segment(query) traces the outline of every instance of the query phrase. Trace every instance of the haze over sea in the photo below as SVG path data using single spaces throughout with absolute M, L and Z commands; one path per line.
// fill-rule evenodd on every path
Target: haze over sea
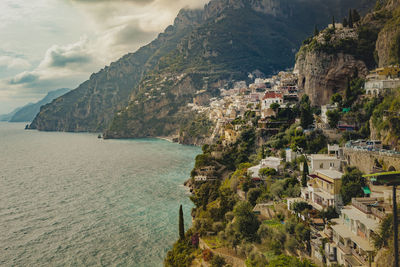
M 189 175 L 194 163 L 195 156 L 201 152 L 199 148 L 179 145 L 156 139 L 130 140 L 103 140 L 92 134 L 50 133 L 23 130 L 24 124 L 0 123 L 0 266 L 161 266 L 166 253 L 178 236 L 178 205 L 183 204 L 186 227 L 191 223 L 190 211 L 192 207 L 187 190 L 182 185 Z

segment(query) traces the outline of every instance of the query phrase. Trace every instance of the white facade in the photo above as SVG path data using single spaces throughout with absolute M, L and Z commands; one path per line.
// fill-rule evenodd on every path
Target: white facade
M 310 156 L 311 167 L 310 165 L 310 167 L 311 173 L 316 171 L 319 170 L 333 170 L 340 171 L 341 167 L 341 160 L 334 156 L 331 156 L 323 154 L 314 154 Z
M 390 79 L 388 80 L 371 80 L 366 82 L 365 85 L 366 94 L 369 95 L 374 96 L 378 96 L 384 93 L 385 90 L 392 89 L 400 88 L 400 79 Z
M 262 168 L 268 167 L 269 168 L 275 169 L 277 172 L 282 161 L 282 159 L 275 157 L 268 157 L 266 158 L 261 160 L 261 165 L 265 167 Z
M 286 162 L 291 162 L 297 158 L 297 153 L 292 150 L 293 149 L 288 148 L 285 152 L 286 152 Z

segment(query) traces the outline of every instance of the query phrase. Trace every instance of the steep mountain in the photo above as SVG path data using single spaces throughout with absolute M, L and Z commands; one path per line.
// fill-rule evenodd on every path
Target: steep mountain
M 49 131 L 90 131 L 94 132 L 103 130 L 108 126 L 116 111 L 124 107 L 128 102 L 130 94 L 134 88 L 136 88 L 142 78 L 149 70 L 153 68 L 160 58 L 175 48 L 180 39 L 202 21 L 202 12 L 194 10 L 182 10 L 175 20 L 174 25 L 170 26 L 153 41 L 149 44 L 139 49 L 137 52 L 128 54 L 95 74 L 92 74 L 89 80 L 81 84 L 78 88 L 59 98 L 54 102 L 43 107 L 38 115 L 30 125 L 30 129 L 35 129 Z
M 151 136 L 173 134 L 180 134 L 180 128 L 186 129 L 198 118 L 189 112 L 186 107 L 199 90 L 205 89 L 204 100 L 219 93 L 217 89 L 229 79 L 244 79 L 248 72 L 256 70 L 269 74 L 292 66 L 294 62 L 294 54 L 305 37 L 311 32 L 315 25 L 326 25 L 333 14 L 337 16 L 343 15 L 349 7 L 368 8 L 372 0 L 213 0 L 201 11 L 181 11 L 173 26 L 168 27 L 166 31 L 150 44 L 140 49 L 136 53 L 128 55 L 96 74 L 92 75 L 90 80 L 57 101 L 44 107 L 30 127 L 42 130 L 75 131 L 94 131 L 106 129 L 115 114 L 113 121 L 105 136 L 111 138 Z
M 368 74 L 368 69 L 372 69 L 379 66 L 387 66 L 391 64 L 398 64 L 400 60 L 400 0 L 378 1 L 374 10 L 366 14 L 359 22 L 355 23 L 354 28 L 336 29 L 325 29 L 316 36 L 305 41 L 296 57 L 295 72 L 299 73 L 299 87 L 305 93 L 309 95 L 313 104 L 318 105 L 322 105 L 328 103 L 332 95 L 337 92 L 343 92 L 347 86 L 349 80 L 356 77 L 364 78 Z
M 52 101 L 70 91 L 71 90 L 66 88 L 62 88 L 50 92 L 41 100 L 36 103 L 29 104 L 19 109 L 9 120 L 11 122 L 31 122 L 40 111 L 40 109 L 42 106 L 52 102 Z

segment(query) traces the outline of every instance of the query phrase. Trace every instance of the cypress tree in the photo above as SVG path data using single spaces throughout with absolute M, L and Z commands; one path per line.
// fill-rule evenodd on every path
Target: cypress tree
M 336 17 L 332 16 L 332 20 L 333 30 L 335 30 L 336 29 L 335 24 L 335 18 Z
M 308 163 L 307 165 L 307 160 L 305 157 L 304 162 L 302 176 L 302 181 L 301 179 L 302 187 L 306 187 L 307 185 L 307 175 L 309 174 Z
M 350 8 L 349 13 L 348 24 L 350 28 L 353 28 L 353 22 L 352 11 Z
M 346 16 L 343 20 L 342 25 L 343 23 L 343 27 L 347 27 L 348 26 L 348 22 Z
M 183 214 L 182 205 L 180 205 L 179 214 L 179 234 L 180 240 L 184 240 L 185 236 L 184 227 L 184 221 Z

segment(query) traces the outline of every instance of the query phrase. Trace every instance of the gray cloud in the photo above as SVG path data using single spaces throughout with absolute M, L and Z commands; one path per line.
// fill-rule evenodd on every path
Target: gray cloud
M 30 72 L 24 72 L 20 74 L 11 79 L 9 82 L 10 85 L 14 85 L 31 83 L 37 81 L 39 78 L 39 76 Z
M 92 59 L 89 56 L 85 55 L 76 55 L 78 54 L 73 55 L 69 55 L 61 53 L 59 53 L 56 51 L 51 51 L 50 56 L 50 60 L 48 66 L 51 67 L 65 67 L 69 64 L 76 63 L 83 64 L 90 63 Z
M 64 46 L 59 46 L 55 45 L 48 49 L 46 53 L 44 58 L 39 67 L 43 69 L 44 68 L 64 68 L 70 65 L 86 65 L 92 62 L 92 58 L 89 54 L 87 47 L 87 39 L 82 39 L 76 43 Z

